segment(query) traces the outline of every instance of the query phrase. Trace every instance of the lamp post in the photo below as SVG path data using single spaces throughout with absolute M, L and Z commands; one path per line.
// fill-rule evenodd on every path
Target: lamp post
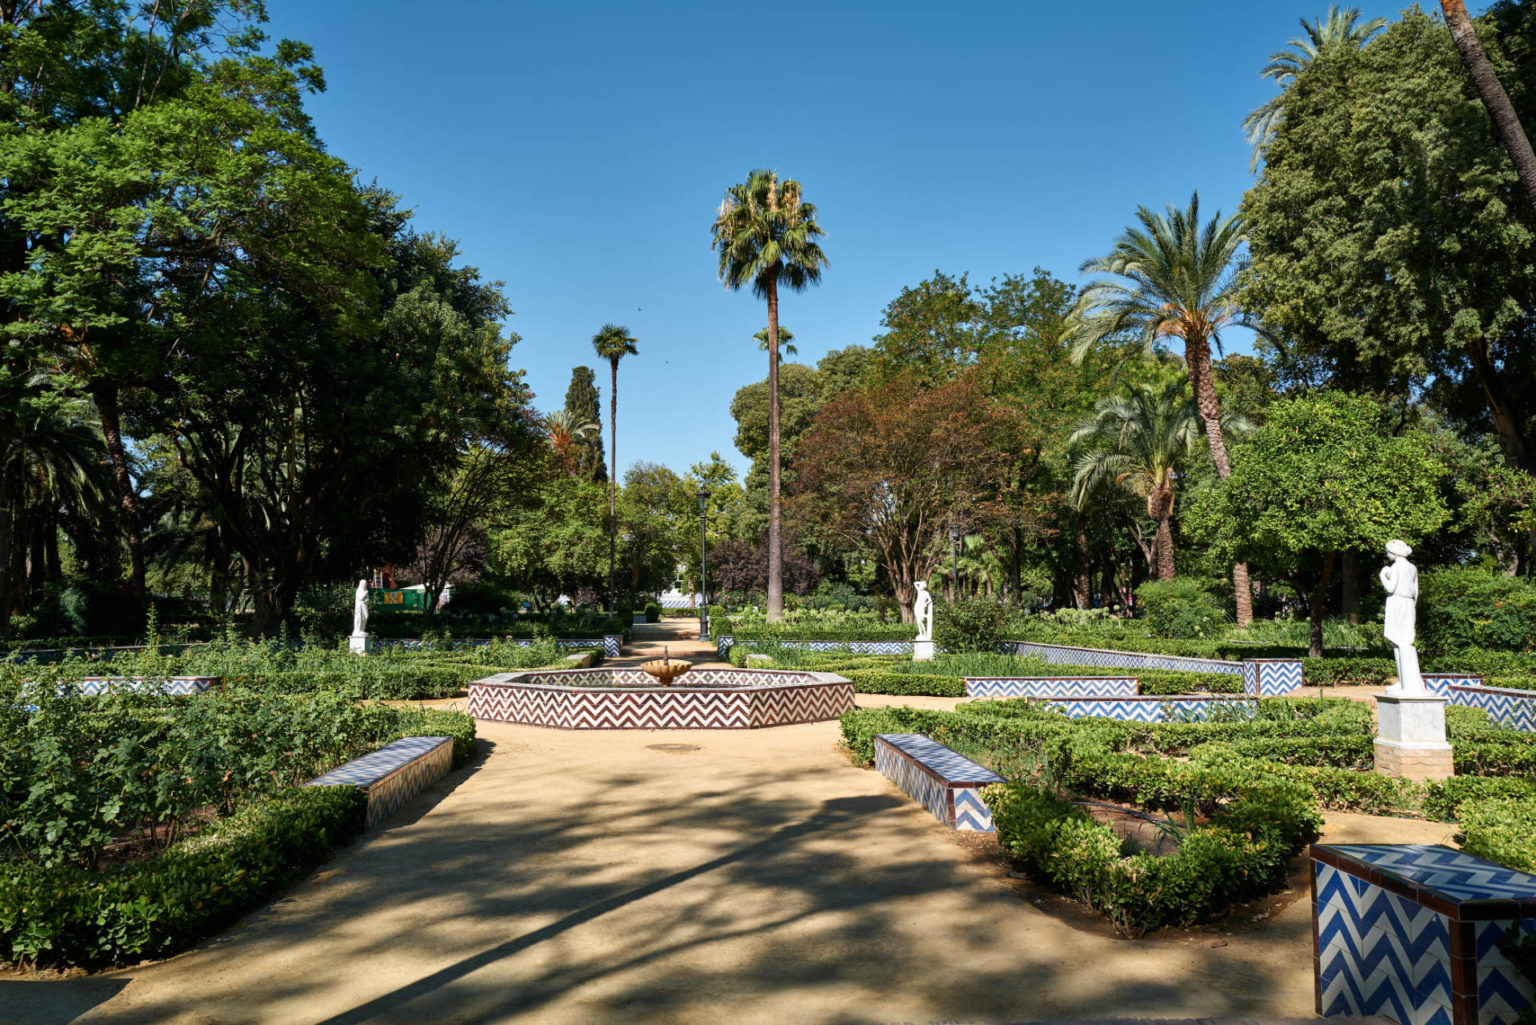
M 952 546 L 951 595 L 951 601 L 959 600 L 958 585 L 958 556 L 961 533 L 958 525 L 951 525 L 949 529 L 949 536 Z
M 709 493 L 702 485 L 696 493 L 699 505 L 700 521 L 700 542 L 701 564 L 700 591 L 700 621 L 699 640 L 704 641 L 708 640 L 710 635 L 707 614 L 707 579 L 706 534 L 707 505 Z

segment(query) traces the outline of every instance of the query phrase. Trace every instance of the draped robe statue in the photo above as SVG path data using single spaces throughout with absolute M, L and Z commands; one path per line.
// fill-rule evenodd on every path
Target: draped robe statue
M 1386 592 L 1384 636 L 1393 646 L 1399 683 L 1388 689 L 1387 694 L 1408 695 L 1428 693 L 1420 672 L 1415 645 L 1416 602 L 1418 595 L 1418 576 L 1416 568 L 1406 560 L 1413 550 L 1401 540 L 1392 540 L 1385 549 L 1392 562 L 1380 571 L 1380 579 Z
M 933 624 L 933 604 L 932 597 L 927 588 L 926 582 L 920 581 L 914 583 L 916 594 L 913 607 L 913 615 L 918 627 L 917 641 L 931 641 Z

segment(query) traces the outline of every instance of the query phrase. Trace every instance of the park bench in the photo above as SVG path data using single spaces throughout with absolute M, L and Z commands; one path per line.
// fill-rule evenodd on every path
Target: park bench
M 921 734 L 879 734 L 874 741 L 876 769 L 890 779 L 953 830 L 994 832 L 990 810 L 980 796 L 980 788 L 1005 781 L 1002 777 Z
M 369 831 L 432 784 L 446 775 L 452 765 L 453 739 L 445 736 L 402 738 L 328 772 L 309 782 L 305 786 L 354 786 L 363 791 L 367 798 L 363 828 Z

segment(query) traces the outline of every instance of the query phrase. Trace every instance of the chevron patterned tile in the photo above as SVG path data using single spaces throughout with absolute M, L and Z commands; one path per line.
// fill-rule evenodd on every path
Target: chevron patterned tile
M 1004 653 L 1038 657 L 1051 664 L 1095 666 L 1130 669 L 1167 669 L 1184 671 L 1215 672 L 1241 675 L 1242 663 L 1219 660 L 1087 648 L 1022 641 L 1002 641 L 997 648 Z
M 217 677 L 198 677 L 178 676 L 159 678 L 131 677 L 88 677 L 77 680 L 78 692 L 82 695 L 98 695 L 114 689 L 124 689 L 136 692 L 148 689 L 156 689 L 167 695 L 188 695 L 204 693 L 219 682 Z
M 994 832 L 990 810 L 981 799 L 978 787 L 1004 781 L 1000 776 L 920 734 L 886 734 L 875 738 L 876 768 L 948 826 L 957 830 Z M 934 771 L 943 779 L 935 778 Z
M 963 678 L 967 697 L 994 698 L 1016 698 L 1023 697 L 1046 698 L 1067 698 L 1076 696 L 1109 697 L 1129 697 L 1138 695 L 1139 686 L 1136 677 L 1061 677 Z
M 1215 698 L 1193 697 L 1136 696 L 1116 699 L 1052 698 L 1042 699 L 1042 703 L 1072 718 L 1097 717 L 1129 722 L 1156 723 L 1177 720 L 1204 721 L 1214 708 L 1237 709 L 1252 713 L 1255 704 L 1248 698 Z
M 1452 901 L 1463 901 L 1536 898 L 1536 877 L 1485 860 L 1441 845 L 1412 844 L 1398 845 L 1363 845 L 1337 844 L 1328 846 L 1333 851 L 1434 890 Z
M 1450 704 L 1484 709 L 1491 720 L 1508 728 L 1529 732 L 1536 731 L 1536 691 L 1450 684 L 1447 691 Z
M 450 737 L 414 737 L 397 740 L 376 751 L 353 760 L 308 782 L 305 786 L 356 786 L 367 794 L 364 828 L 372 829 L 429 786 L 446 775 L 451 767 L 453 744 Z
M 1264 698 L 1287 696 L 1303 686 L 1303 663 L 1298 659 L 1245 659 L 1243 663 L 1244 691 L 1252 696 Z M 1253 689 L 1249 691 L 1250 667 Z
M 952 790 L 954 813 L 954 829 L 961 831 L 995 832 L 990 809 L 982 798 L 978 788 L 957 788 Z

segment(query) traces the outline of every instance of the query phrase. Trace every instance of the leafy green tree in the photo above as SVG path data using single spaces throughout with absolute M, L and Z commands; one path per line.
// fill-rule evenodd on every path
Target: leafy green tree
M 1218 213 L 1202 226 L 1197 192 L 1184 210 L 1170 204 L 1161 216 L 1141 206 L 1136 215 L 1141 228 L 1127 228 L 1106 256 L 1083 262 L 1082 272 L 1113 275 L 1092 280 L 1082 289 L 1066 323 L 1065 334 L 1075 342 L 1079 357 L 1095 346 L 1126 333 L 1137 337 L 1149 354 L 1161 339 L 1178 338 L 1184 342 L 1184 360 L 1218 477 L 1224 479 L 1231 473 L 1211 359 L 1211 344 L 1220 347 L 1220 331 L 1243 320 L 1231 277 L 1245 237 L 1243 220 L 1237 215 L 1223 220 Z M 1239 627 L 1252 622 L 1252 600 L 1247 566 L 1239 560 L 1232 568 Z
M 610 543 L 608 605 L 610 612 L 615 608 L 614 571 L 616 540 L 616 488 L 618 478 L 616 444 L 617 369 L 620 361 L 625 355 L 637 355 L 636 339 L 630 336 L 627 328 L 611 323 L 604 325 L 592 339 L 594 350 L 599 358 L 608 360 L 611 370 L 610 411 L 610 455 L 612 467 L 608 480 L 609 504 L 609 539 Z
M 1270 79 L 1280 86 L 1281 92 L 1248 115 L 1243 122 L 1244 131 L 1253 150 L 1251 170 L 1256 170 L 1265 150 L 1273 138 L 1285 109 L 1286 90 L 1306 65 L 1343 47 L 1359 50 L 1373 36 L 1388 24 L 1388 19 L 1379 17 L 1360 24 L 1361 11 L 1353 7 L 1341 9 L 1336 4 L 1330 4 L 1326 19 L 1300 22 L 1307 36 L 1292 38 L 1285 49 L 1271 55 L 1269 64 L 1262 69 L 1261 76 Z
M 506 524 L 489 532 L 488 569 L 503 580 L 530 593 L 537 607 L 548 607 L 562 594 L 598 593 L 606 571 L 606 486 L 584 478 L 549 475 L 533 494 L 531 503 L 514 509 Z
M 729 186 L 712 225 L 712 246 L 718 254 L 719 277 L 734 291 L 749 283 L 755 296 L 767 302 L 769 371 L 767 384 L 769 403 L 769 515 L 767 615 L 775 623 L 783 618 L 781 471 L 779 419 L 779 292 L 781 285 L 797 292 L 818 282 L 827 259 L 816 239 L 823 236 L 814 205 L 803 199 L 800 182 L 790 179 L 780 180 L 774 171 L 752 170 L 743 183 Z
M 697 546 L 697 504 L 693 494 L 675 472 L 665 466 L 641 461 L 626 471 L 619 509 L 624 538 L 623 560 L 629 571 L 625 589 L 632 596 L 654 595 L 669 586 L 679 566 L 685 564 L 689 551 Z
M 1423 435 L 1415 432 L 1394 436 L 1383 430 L 1383 409 L 1372 400 L 1338 391 L 1275 402 L 1265 423 L 1241 446 L 1232 474 L 1216 486 L 1198 493 L 1185 509 L 1184 528 L 1227 558 L 1248 560 L 1290 585 L 1310 609 L 1310 655 L 1322 655 L 1322 623 L 1328 591 L 1339 555 L 1350 548 L 1379 552 L 1395 536 L 1414 544 L 1438 528 L 1448 515 L 1439 490 L 1440 470 Z
M 965 273 L 956 278 L 935 269 L 934 276 L 912 287 L 906 287 L 885 307 L 881 322 L 884 332 L 874 338 L 876 372 L 886 378 L 907 374 L 930 386 L 952 379 L 962 368 L 975 363 L 985 331 L 985 308 L 975 295 Z
M 1287 90 L 1286 113 L 1267 152 L 1263 175 L 1244 200 L 1251 259 L 1239 277 L 1239 300 L 1261 323 L 1292 380 L 1390 396 L 1403 405 L 1420 393 L 1471 432 L 1494 431 L 1510 464 L 1530 469 L 1530 426 L 1536 416 L 1536 316 L 1536 274 L 1536 219 L 1457 57 L 1447 28 L 1412 9 L 1360 51 L 1343 50 L 1303 68 Z M 1536 114 L 1536 18 L 1511 23 L 1520 35 L 1488 35 L 1489 52 L 1508 50 L 1519 60 L 1509 79 L 1517 109 Z
M 596 430 L 571 435 L 576 444 L 572 454 L 576 456 L 577 471 L 585 474 L 595 481 L 604 482 L 608 479 L 600 427 L 601 421 L 600 398 L 591 367 L 573 367 L 571 381 L 566 394 L 563 410 L 567 416 L 565 423 L 569 432 L 585 424 L 597 425 Z

